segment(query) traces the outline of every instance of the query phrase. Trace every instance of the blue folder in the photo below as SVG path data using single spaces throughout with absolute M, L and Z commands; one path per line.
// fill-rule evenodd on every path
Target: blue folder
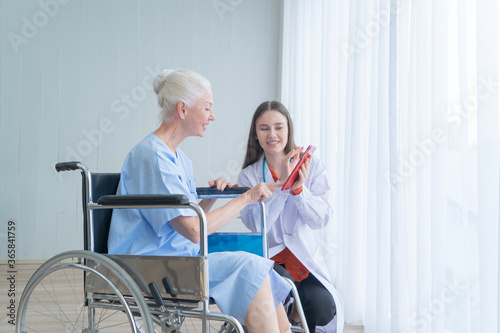
M 244 251 L 252 253 L 257 255 L 262 256 L 262 237 L 260 233 L 214 233 L 208 236 L 208 252 L 210 253 L 214 252 L 235 251 Z

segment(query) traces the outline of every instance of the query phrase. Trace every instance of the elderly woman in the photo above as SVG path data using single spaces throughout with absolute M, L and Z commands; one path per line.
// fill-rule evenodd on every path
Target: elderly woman
M 190 136 L 204 136 L 208 124 L 215 119 L 212 109 L 213 104 L 211 86 L 205 78 L 195 72 L 186 70 L 164 70 L 155 78 L 154 87 L 161 109 L 162 123 L 154 132 L 148 135 L 131 150 L 124 163 L 117 194 L 185 194 L 193 202 L 197 201 L 194 172 L 191 161 L 178 147 L 183 140 Z M 246 325 L 249 332 L 291 332 L 282 303 L 291 288 L 273 270 L 273 262 L 245 252 L 209 253 L 209 280 L 210 296 L 215 300 L 221 311 L 231 315 Z M 153 255 L 198 255 L 200 236 L 198 217 L 191 210 L 173 209 L 128 209 L 114 211 L 112 219 L 108 244 L 109 252 L 117 254 Z M 224 206 L 210 211 L 216 199 L 203 199 L 198 204 L 206 212 L 208 233 L 213 233 L 237 215 L 245 206 L 258 200 L 264 201 L 273 194 L 273 185 L 260 183 L 245 193 L 229 201 Z M 221 178 L 209 182 L 210 186 L 220 189 L 233 186 Z M 276 311 L 269 311 L 271 304 Z

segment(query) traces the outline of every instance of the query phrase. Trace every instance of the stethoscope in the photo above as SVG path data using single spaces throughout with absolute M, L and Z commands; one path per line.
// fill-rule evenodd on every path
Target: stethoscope
M 283 234 L 290 236 L 295 236 L 295 232 L 297 225 L 297 219 L 295 219 L 295 222 L 294 227 L 292 233 L 288 233 L 285 228 L 285 224 L 283 222 L 283 228 L 282 226 L 283 232 Z M 265 173 L 266 158 L 264 154 L 263 162 L 263 166 L 262 170 L 263 176 L 263 181 L 265 184 L 266 180 L 266 171 Z M 286 208 L 283 212 L 283 220 L 286 221 L 285 216 L 286 212 Z M 288 198 L 285 202 L 285 206 L 286 205 Z
M 263 180 L 264 184 L 266 181 L 265 168 L 266 158 L 264 154 L 263 163 L 263 171 L 262 169 L 263 176 Z M 290 158 L 290 163 L 292 162 L 293 158 Z

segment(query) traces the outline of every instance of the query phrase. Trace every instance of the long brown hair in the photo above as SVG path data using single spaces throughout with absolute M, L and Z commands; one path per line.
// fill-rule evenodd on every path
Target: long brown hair
M 294 140 L 294 136 L 293 123 L 289 113 L 285 106 L 281 103 L 277 101 L 266 101 L 258 106 L 253 116 L 248 138 L 246 156 L 243 165 L 243 169 L 259 160 L 263 152 L 263 150 L 256 138 L 257 134 L 256 129 L 256 123 L 259 117 L 265 112 L 270 110 L 279 112 L 287 118 L 288 134 L 287 143 L 284 149 L 286 154 L 296 147 Z

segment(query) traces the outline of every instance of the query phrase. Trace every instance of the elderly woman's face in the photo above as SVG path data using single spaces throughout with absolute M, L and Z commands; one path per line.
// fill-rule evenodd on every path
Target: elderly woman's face
M 209 122 L 215 120 L 214 115 L 212 111 L 213 100 L 212 95 L 212 91 L 208 89 L 205 93 L 192 107 L 186 107 L 186 120 L 188 120 L 188 125 L 190 128 L 191 135 L 203 137 L 207 126 Z

